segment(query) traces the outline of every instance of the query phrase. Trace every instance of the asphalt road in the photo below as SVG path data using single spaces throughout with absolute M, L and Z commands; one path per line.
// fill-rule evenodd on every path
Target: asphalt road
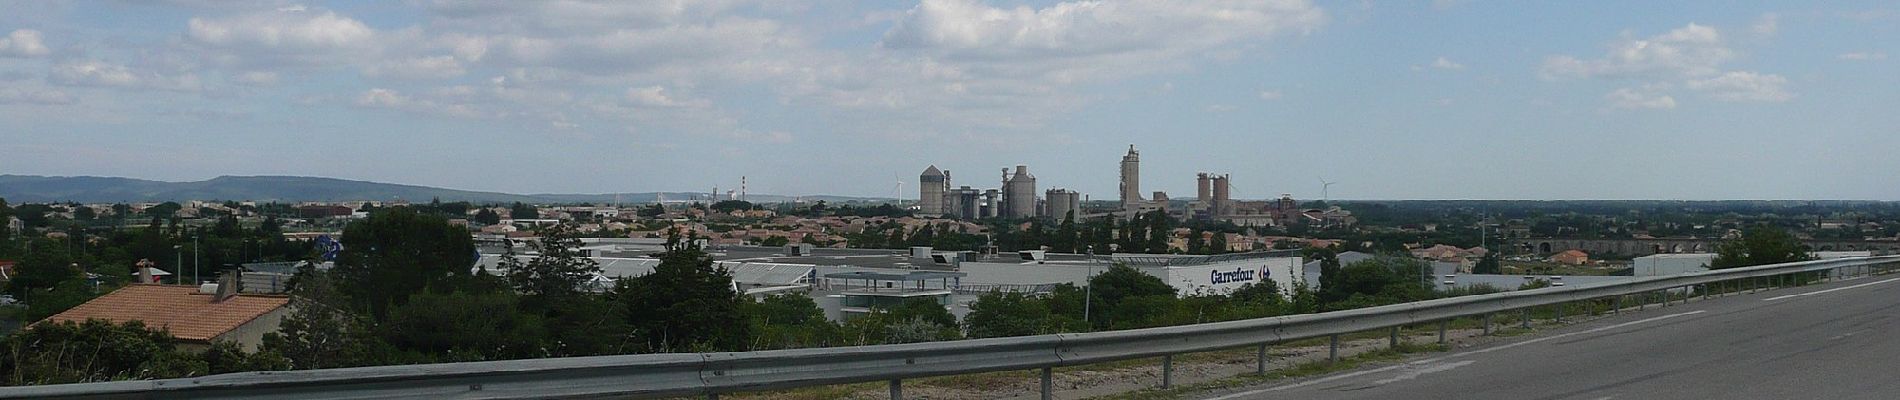
M 1537 335 L 1433 355 L 1425 359 L 1201 395 L 1202 399 L 1535 399 L 1900 399 L 1900 276 L 1875 276 L 1801 287 L 1744 294 L 1630 313 L 1554 329 Z

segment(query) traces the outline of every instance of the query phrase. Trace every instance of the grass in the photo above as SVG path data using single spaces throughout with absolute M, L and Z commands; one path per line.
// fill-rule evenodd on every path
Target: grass
M 1319 375 L 1356 369 L 1369 364 L 1392 362 L 1404 359 L 1408 354 L 1443 351 L 1448 347 L 1434 344 L 1418 344 L 1402 343 L 1399 347 L 1379 350 L 1341 358 L 1339 362 L 1318 361 L 1299 364 L 1291 367 L 1272 370 L 1263 375 L 1251 374 L 1226 378 L 1190 385 L 1179 385 L 1167 389 L 1153 388 L 1105 396 L 1094 397 L 1091 399 L 1116 400 L 1145 400 L 1176 399 L 1184 395 L 1222 389 L 1254 385 L 1278 380 Z

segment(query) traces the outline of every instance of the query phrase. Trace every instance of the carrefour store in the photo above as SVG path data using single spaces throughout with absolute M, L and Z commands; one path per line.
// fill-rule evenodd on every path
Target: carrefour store
M 1112 264 L 1126 265 L 1161 279 L 1174 287 L 1179 296 L 1199 294 L 1223 294 L 1250 284 L 1272 281 L 1286 294 L 1293 283 L 1302 281 L 1302 259 L 1293 251 L 1276 251 L 1202 256 L 1180 255 L 1119 254 L 1091 260 L 1052 260 L 1025 262 L 961 262 L 955 269 L 969 275 L 961 281 L 966 286 L 976 287 L 1063 284 L 1085 285 L 1090 276 L 1103 272 Z

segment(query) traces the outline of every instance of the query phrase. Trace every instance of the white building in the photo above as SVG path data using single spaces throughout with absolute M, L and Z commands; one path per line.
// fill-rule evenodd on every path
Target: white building
M 1656 254 L 1632 259 L 1632 275 L 1637 276 L 1657 276 L 1682 274 L 1696 272 L 1707 271 L 1717 255 L 1712 253 L 1678 253 L 1674 254 Z

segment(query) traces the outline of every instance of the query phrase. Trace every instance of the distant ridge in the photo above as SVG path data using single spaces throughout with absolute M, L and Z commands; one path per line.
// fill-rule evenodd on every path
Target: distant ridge
M 317 177 L 285 176 L 222 176 L 203 181 L 171 182 L 115 177 L 76 176 L 68 177 L 20 175 L 0 175 L 0 197 L 11 203 L 73 202 L 88 203 L 145 202 L 203 200 L 242 200 L 286 202 L 329 201 L 404 200 L 417 203 L 438 199 L 449 202 L 462 201 L 481 203 L 527 202 L 544 204 L 557 203 L 613 203 L 617 199 L 623 203 L 652 202 L 664 195 L 667 200 L 706 200 L 708 193 L 663 192 L 588 194 L 536 194 L 530 195 L 460 190 L 414 185 L 396 184 Z M 840 196 L 803 196 L 808 201 L 824 200 L 830 202 L 857 201 L 889 201 L 887 199 Z M 747 197 L 753 202 L 777 202 L 798 199 L 791 196 L 754 194 Z

